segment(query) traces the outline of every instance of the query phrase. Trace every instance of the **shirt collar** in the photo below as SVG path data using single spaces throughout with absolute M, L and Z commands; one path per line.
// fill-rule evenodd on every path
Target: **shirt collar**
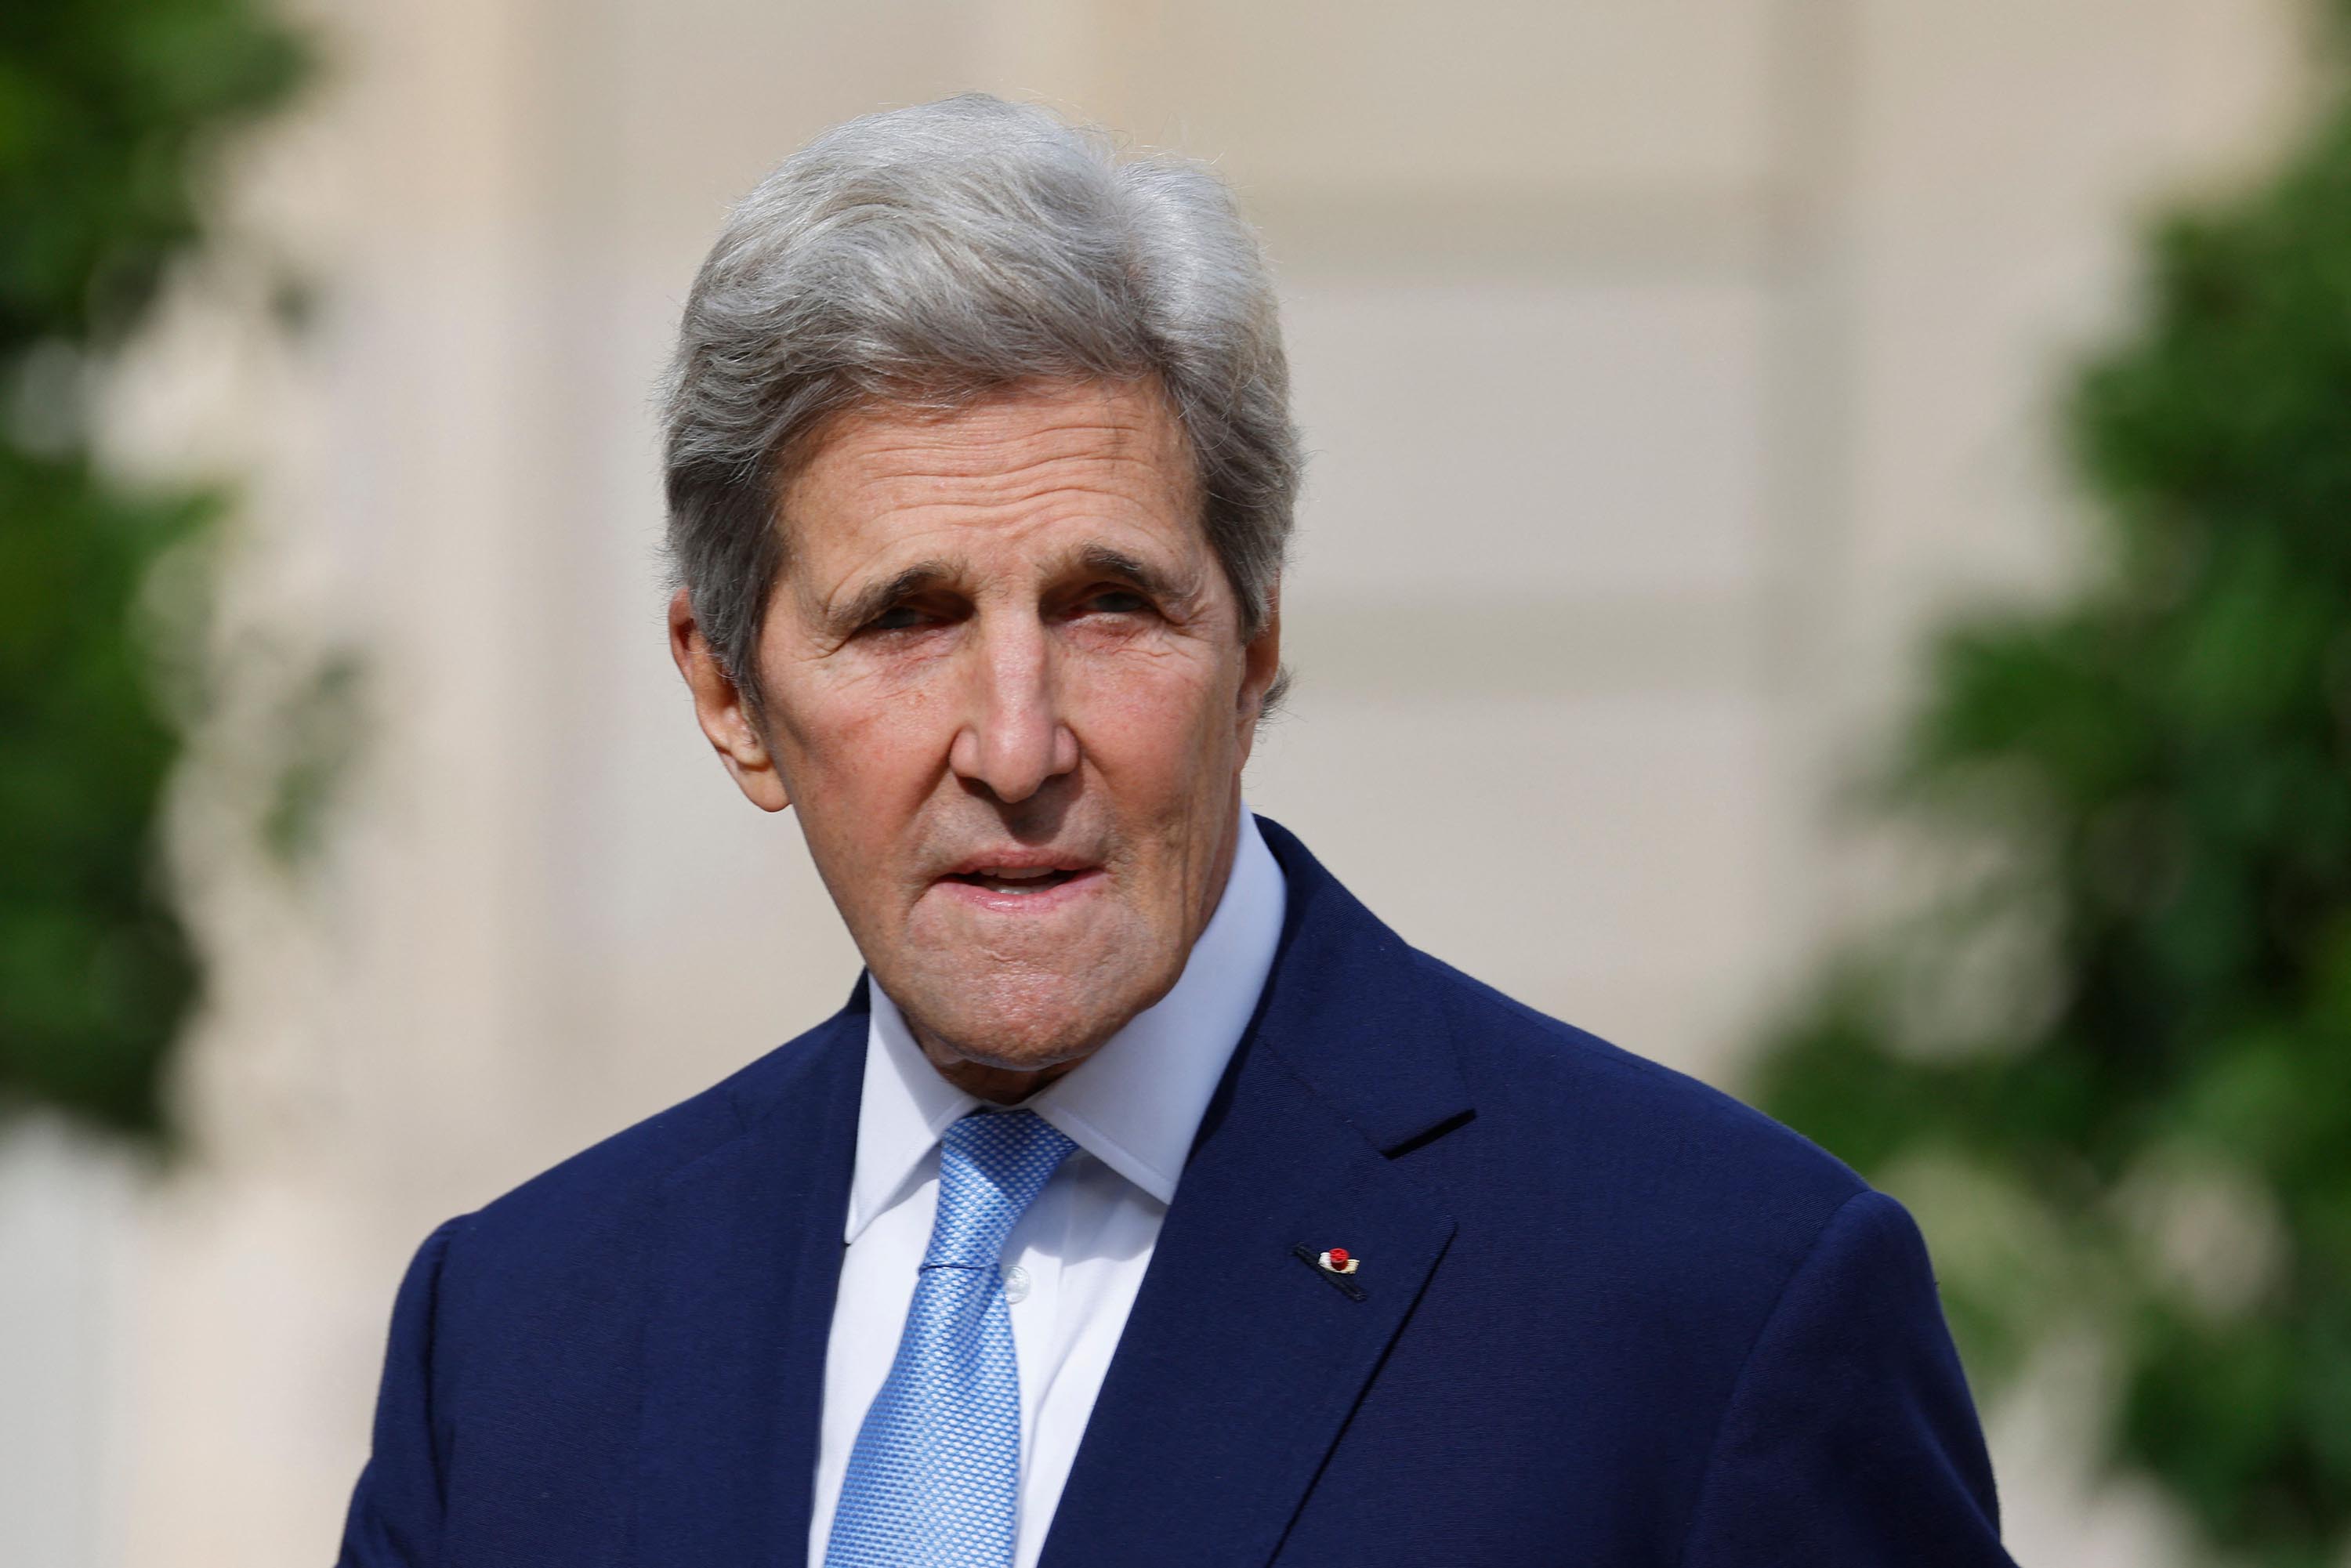
M 1286 910 L 1285 880 L 1249 810 L 1243 807 L 1231 873 L 1216 911 L 1188 956 L 1183 974 L 1165 998 L 1133 1019 L 1090 1058 L 1023 1103 L 1082 1148 L 1163 1204 L 1171 1202 L 1201 1117 L 1253 1012 L 1272 963 Z M 876 985 L 871 988 L 871 1016 L 846 1239 L 851 1241 L 901 1196 L 948 1125 L 983 1103 L 951 1085 L 928 1063 L 895 1003 Z

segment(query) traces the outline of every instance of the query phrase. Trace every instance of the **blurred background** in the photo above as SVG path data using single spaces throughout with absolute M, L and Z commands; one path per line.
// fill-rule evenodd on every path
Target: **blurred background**
M 2351 700 L 2336 533 L 2351 498 L 2351 186 L 2323 10 L 2296 0 L 1370 0 L 1356 4 L 663 0 L 51 0 L 0 21 L 0 1563 L 26 1568 L 264 1568 L 329 1561 L 359 1466 L 397 1275 L 433 1225 L 716 1078 L 837 1008 L 857 966 L 791 824 L 745 806 L 701 741 L 664 648 L 653 387 L 690 277 L 726 205 L 787 152 L 839 118 L 978 86 L 1217 161 L 1264 231 L 1280 276 L 1311 469 L 1284 622 L 1297 693 L 1262 740 L 1247 789 L 1409 938 L 1541 1008 L 1788 1114 L 1919 1208 L 1985 1404 L 2015 1554 L 2025 1564 L 2342 1563 L 2351 1505 L 2351 1186 L 2338 1145 L 2348 1029 L 2301 1004 L 2347 960 L 2342 716 Z M 2162 926 L 2209 841 L 2241 852 L 2192 930 Z M 2206 990 L 2131 1014 L 2137 977 L 2194 970 Z M 2173 1113 L 2246 1040 L 2210 1119 Z M 2300 1104 L 2290 1168 L 2261 1162 L 2278 1112 Z M 1966 955 L 1914 986 L 1903 951 Z M 2266 541 L 2233 576 L 2214 539 Z

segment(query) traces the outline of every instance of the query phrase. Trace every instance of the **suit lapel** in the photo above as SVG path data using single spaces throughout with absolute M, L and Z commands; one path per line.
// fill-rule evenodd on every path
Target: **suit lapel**
M 1261 824 L 1288 879 L 1289 908 L 1281 946 L 1257 1015 L 1205 1120 L 1070 1475 L 1043 1555 L 1044 1567 L 1266 1563 L 1452 1238 L 1453 1219 L 1392 1157 L 1467 1121 L 1469 1105 L 1441 1024 L 1409 971 L 1420 960 L 1348 895 L 1286 831 Z M 1362 1261 L 1344 1291 L 1303 1257 L 1342 1245 Z
M 851 1179 L 868 1017 L 862 979 L 847 1009 L 778 1055 L 774 1073 L 737 1095 L 746 1130 L 669 1179 L 663 1221 L 664 1264 L 655 1280 L 645 1343 L 645 1402 L 641 1427 L 636 1560 L 666 1567 L 799 1563 L 806 1544 L 829 1333 L 842 1250 L 841 1229 Z

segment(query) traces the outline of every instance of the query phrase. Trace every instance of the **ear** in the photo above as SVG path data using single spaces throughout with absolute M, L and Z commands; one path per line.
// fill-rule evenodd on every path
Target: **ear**
M 1257 729 L 1266 713 L 1289 685 L 1289 676 L 1280 664 L 1280 612 L 1279 580 L 1269 588 L 1264 622 L 1257 635 L 1244 646 L 1243 674 L 1237 698 L 1237 716 L 1241 761 L 1245 764 L 1249 757 Z
M 674 659 L 691 693 L 699 726 L 746 798 L 767 811 L 781 810 L 789 804 L 789 794 L 744 695 L 725 670 L 695 618 L 688 592 L 683 586 L 674 595 L 668 609 L 669 641 Z

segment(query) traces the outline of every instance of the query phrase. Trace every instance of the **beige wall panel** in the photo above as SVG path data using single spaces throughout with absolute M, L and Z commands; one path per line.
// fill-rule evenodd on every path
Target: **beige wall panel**
M 637 725 L 635 747 L 612 756 L 605 814 L 582 824 L 602 849 L 574 883 L 580 894 L 566 924 L 582 938 L 570 956 L 574 990 L 567 1033 L 583 1078 L 564 1113 L 573 1134 L 600 1135 L 703 1088 L 840 1008 L 862 963 L 808 857 L 796 815 L 762 813 L 740 795 L 693 723 L 686 692 L 664 660 L 623 711 Z
M 1845 580 L 1856 586 L 1848 611 L 1861 679 L 1883 686 L 1884 669 L 1938 607 L 1993 592 L 2050 589 L 2065 580 L 2089 541 L 2068 519 L 2079 504 L 2063 463 L 2053 410 L 2085 348 L 2131 317 L 2138 236 L 2129 220 L 2267 142 L 2295 99 L 2295 34 L 2277 0 L 1990 0 L 1960 6 L 1868 0 L 1861 6 L 1853 178 L 1855 531 Z
M 1561 5 L 1523 0 L 1437 10 L 1394 0 L 1362 5 L 1207 4 L 1082 5 L 1059 0 L 968 6 L 906 0 L 862 6 L 761 5 L 737 0 L 684 0 L 674 5 L 606 7 L 602 26 L 555 29 L 550 43 L 583 84 L 605 78 L 612 89 L 577 127 L 611 140 L 611 178 L 640 214 L 705 214 L 812 132 L 849 114 L 971 87 L 1048 99 L 1143 139 L 1223 157 L 1245 183 L 1360 188 L 1679 185 L 1710 188 L 1751 184 L 1770 172 L 1769 5 L 1763 0 L 1592 0 Z
M 671 6 L 608 5 L 593 26 L 553 31 L 549 90 L 559 99 L 560 136 L 542 147 L 559 206 L 623 215 L 598 242 L 661 256 L 682 286 L 725 206 L 809 136 L 848 115 L 975 87 L 1047 102 L 1142 141 L 1217 156 L 1260 213 L 1373 193 L 1500 203 L 1518 212 L 1545 193 L 1577 191 L 1633 207 L 1640 223 L 1662 204 L 1669 225 L 1720 225 L 1719 217 L 1679 215 L 1677 202 L 1744 202 L 1770 173 L 1775 143 L 1768 100 L 1771 6 L 1762 0 L 1616 0 L 1573 5 L 1515 4 L 1437 12 L 1391 0 L 1372 6 L 1080 5 L 1074 0 L 1014 0 L 968 7 L 912 0 L 853 7 L 687 0 Z
M 1733 284 L 1656 287 L 1557 284 L 1427 286 L 1361 284 L 1293 287 L 1285 318 L 1311 463 L 1293 582 L 1301 602 L 1346 596 L 1737 595 L 1753 585 L 1761 541 L 1758 486 L 1763 303 L 1756 290 Z
M 987 8 L 943 0 L 881 0 L 860 5 L 760 4 L 756 0 L 672 0 L 662 5 L 605 4 L 598 8 L 563 67 L 580 102 L 570 124 L 602 155 L 584 168 L 575 188 L 580 202 L 615 213 L 621 225 L 599 235 L 677 256 L 683 265 L 671 275 L 679 299 L 724 211 L 781 158 L 827 127 L 849 116 L 972 88 L 987 20 Z
M 1760 930 L 1771 915 L 1762 853 L 1761 714 L 1739 698 L 1317 697 L 1309 683 L 1292 713 L 1268 730 L 1246 782 L 1250 804 L 1299 832 L 1322 861 L 1402 936 L 1521 1000 L 1661 1061 L 1704 1074 L 1727 1070 L 1731 1022 L 1751 989 Z
M 1770 153 L 1768 38 L 1773 7 L 1764 0 L 1519 0 L 1435 7 L 1395 0 L 1351 5 L 1199 0 L 1164 6 L 1134 28 L 1135 76 L 1122 117 L 1135 135 L 1222 159 L 1244 184 L 1447 189 L 1644 184 L 1740 185 L 1763 177 Z

